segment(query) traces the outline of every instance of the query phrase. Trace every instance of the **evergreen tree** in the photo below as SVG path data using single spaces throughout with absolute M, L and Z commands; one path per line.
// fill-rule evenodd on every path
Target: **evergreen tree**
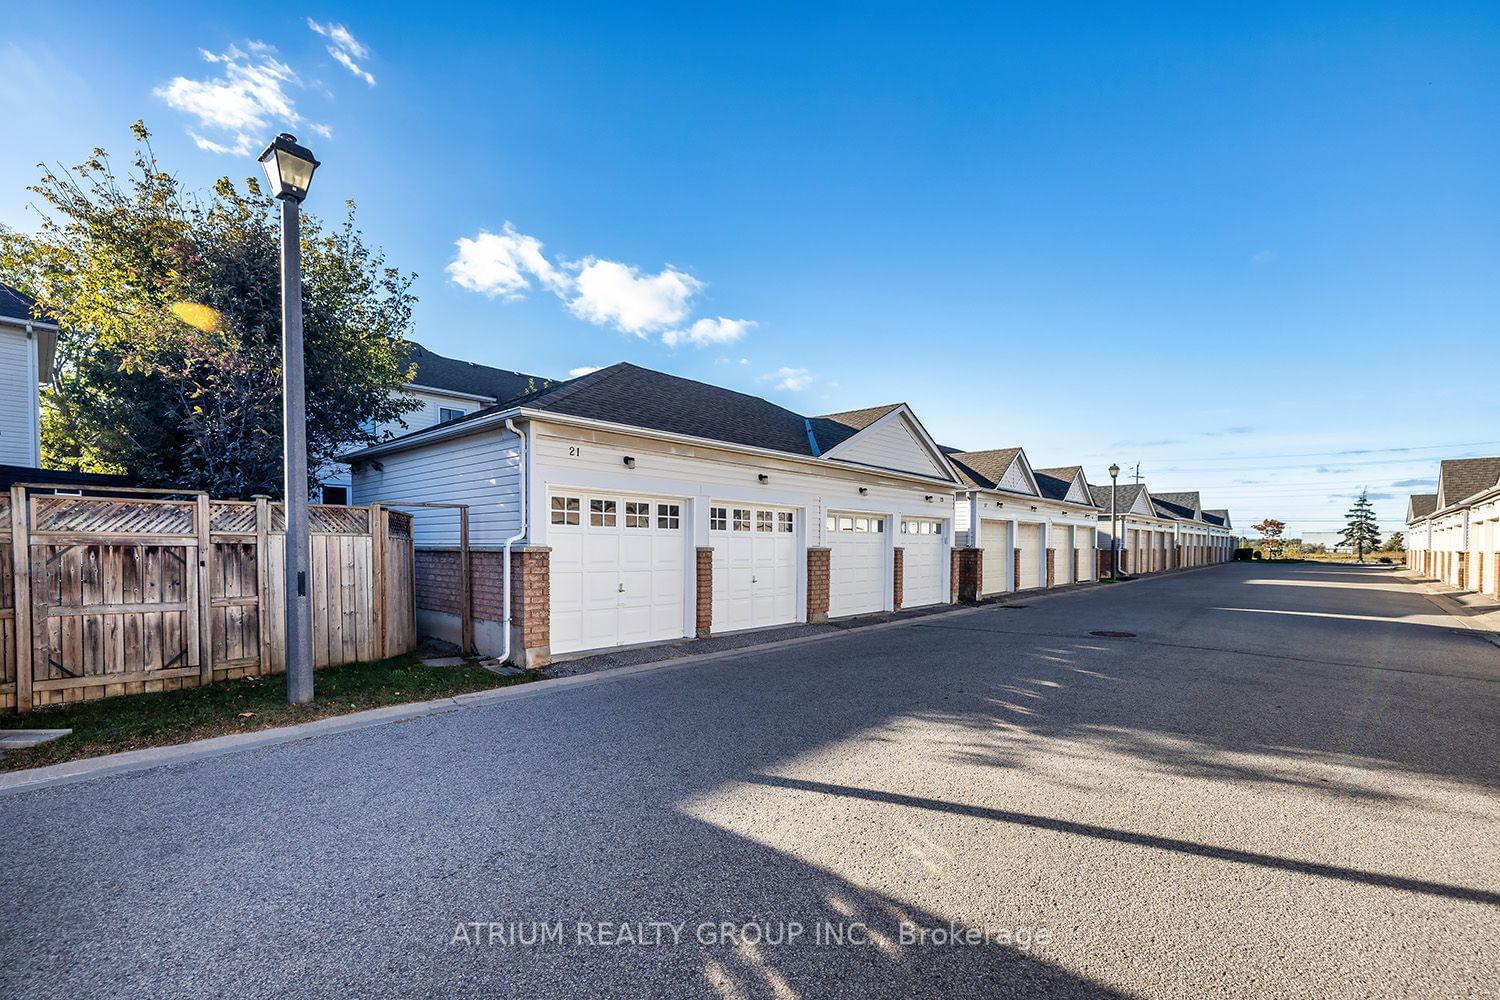
M 1344 543 L 1357 553 L 1359 562 L 1363 563 L 1365 552 L 1379 549 L 1381 538 L 1378 523 L 1372 504 L 1363 490 L 1346 515 L 1347 526 L 1340 532 Z

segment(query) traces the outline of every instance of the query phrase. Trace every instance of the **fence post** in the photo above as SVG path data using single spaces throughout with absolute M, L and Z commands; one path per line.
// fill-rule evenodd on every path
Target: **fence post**
M 11 515 L 16 675 L 15 705 L 17 713 L 28 713 L 32 707 L 32 624 L 31 585 L 29 563 L 30 552 L 28 503 L 24 488 L 11 486 Z
M 258 673 L 263 676 L 270 673 L 273 660 L 271 653 L 271 627 L 273 611 L 270 596 L 269 534 L 270 524 L 270 498 L 266 495 L 256 495 L 256 553 L 258 600 L 257 605 L 259 629 Z
M 384 562 L 388 536 L 388 527 L 380 503 L 371 503 L 369 510 L 369 521 L 372 544 L 371 554 L 372 596 L 371 619 L 373 654 L 374 659 L 379 660 L 386 658 L 386 643 L 384 623 L 385 587 Z
M 210 529 L 210 507 L 208 494 L 202 493 L 196 497 L 196 522 L 199 564 L 198 573 L 198 599 L 200 608 L 197 640 L 200 659 L 200 683 L 207 684 L 212 681 L 212 616 L 210 579 L 212 560 L 212 551 Z

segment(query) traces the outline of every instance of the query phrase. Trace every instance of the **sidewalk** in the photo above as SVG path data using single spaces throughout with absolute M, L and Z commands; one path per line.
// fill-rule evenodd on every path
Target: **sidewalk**
M 1459 590 L 1414 570 L 1400 569 L 1396 574 L 1409 581 L 1445 611 L 1461 619 L 1466 626 L 1476 629 L 1500 632 L 1500 603 L 1493 595 Z

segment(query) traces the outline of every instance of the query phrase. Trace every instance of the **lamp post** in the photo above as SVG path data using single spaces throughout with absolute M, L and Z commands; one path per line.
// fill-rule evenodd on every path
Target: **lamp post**
M 300 204 L 306 196 L 314 171 L 319 165 L 310 150 L 298 144 L 294 136 L 284 133 L 278 135 L 260 156 L 273 196 L 280 201 L 283 388 L 285 543 L 284 575 L 287 696 L 290 704 L 306 704 L 313 699 L 313 684 L 311 611 L 308 584 L 310 538 L 308 516 L 308 482 L 304 385 L 304 359 L 300 253 Z
M 1112 463 L 1108 470 L 1110 474 L 1112 483 L 1111 496 L 1111 529 L 1112 545 L 1111 578 L 1116 580 L 1119 576 L 1120 560 L 1120 541 L 1116 515 L 1117 509 L 1117 481 L 1120 469 L 1117 463 Z

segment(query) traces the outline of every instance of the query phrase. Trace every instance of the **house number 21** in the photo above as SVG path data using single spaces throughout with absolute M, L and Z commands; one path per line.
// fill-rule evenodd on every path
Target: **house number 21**
M 581 448 L 578 446 L 570 446 L 568 449 L 568 457 L 579 457 L 581 454 Z

